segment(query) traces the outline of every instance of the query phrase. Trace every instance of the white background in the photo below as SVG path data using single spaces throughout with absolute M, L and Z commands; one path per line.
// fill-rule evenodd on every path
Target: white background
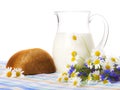
M 4 61 L 9 59 L 11 55 L 12 55 L 16 52 L 23 49 L 32 48 L 36 47 L 41 48 L 47 51 L 52 55 L 52 48 L 53 42 L 57 29 L 57 22 L 55 14 L 54 16 L 54 11 L 76 10 L 87 10 L 91 11 L 92 14 L 99 13 L 104 16 L 107 20 L 109 24 L 109 31 L 110 29 L 109 38 L 107 44 L 105 48 L 105 51 L 107 54 L 120 55 L 120 7 L 120 0 L 0 0 L 0 60 Z M 100 26 L 98 26 L 93 29 L 95 29 L 94 34 L 95 43 L 97 43 L 100 41 L 98 36 L 102 31 L 101 29 L 100 31 Z

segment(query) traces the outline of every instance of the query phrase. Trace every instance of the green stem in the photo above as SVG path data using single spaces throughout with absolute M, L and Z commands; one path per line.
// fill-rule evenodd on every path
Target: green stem
M 84 58 L 80 56 L 80 59 L 85 60 Z

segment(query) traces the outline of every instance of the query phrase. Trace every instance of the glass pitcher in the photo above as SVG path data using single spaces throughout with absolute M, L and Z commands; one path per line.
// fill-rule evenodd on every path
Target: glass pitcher
M 57 72 L 62 72 L 66 70 L 66 68 L 65 68 L 67 65 L 68 64 L 75 60 L 76 56 L 79 56 L 80 58 L 80 65 L 83 66 L 85 59 L 89 57 L 91 53 L 92 49 L 94 49 L 95 48 L 91 33 L 90 32 L 89 25 L 95 16 L 97 16 L 101 18 L 104 24 L 104 33 L 102 39 L 97 47 L 98 48 L 103 48 L 105 45 L 108 37 L 109 29 L 108 31 L 108 26 L 107 22 L 103 16 L 96 14 L 98 15 L 94 15 L 90 16 L 90 11 L 56 11 L 55 13 L 57 17 L 58 25 L 58 29 L 55 38 L 53 48 L 53 57 L 55 64 Z

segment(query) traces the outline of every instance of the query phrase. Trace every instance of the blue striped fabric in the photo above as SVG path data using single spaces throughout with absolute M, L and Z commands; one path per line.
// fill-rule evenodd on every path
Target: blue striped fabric
M 112 84 L 102 85 L 101 84 L 95 85 L 88 85 L 80 87 L 73 87 L 66 83 L 61 83 L 57 82 L 58 73 L 53 73 L 51 74 L 44 74 L 32 75 L 28 75 L 23 78 L 10 78 L 0 77 L 0 90 L 120 90 L 120 82 Z M 5 69 L 1 68 L 0 67 L 0 72 L 1 72 Z

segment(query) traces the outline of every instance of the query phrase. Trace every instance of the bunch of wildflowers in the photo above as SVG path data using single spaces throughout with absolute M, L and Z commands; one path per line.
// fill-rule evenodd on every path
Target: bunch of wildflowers
M 111 57 L 107 57 L 103 52 L 102 50 L 97 49 L 93 50 L 91 56 L 88 58 L 83 60 L 85 61 L 83 66 L 81 67 L 79 64 L 78 59 L 80 60 L 81 58 L 76 58 L 76 60 L 72 60 L 73 63 L 74 64 L 68 65 L 67 64 L 68 71 L 62 73 L 58 79 L 59 82 L 66 82 L 70 83 L 74 86 L 79 86 L 83 84 L 100 83 L 102 82 L 104 84 L 111 83 L 115 82 L 120 81 L 120 58 L 112 56 Z M 76 57 L 77 53 L 77 52 L 74 51 L 72 54 L 72 56 Z M 75 64 L 73 61 L 77 62 Z

